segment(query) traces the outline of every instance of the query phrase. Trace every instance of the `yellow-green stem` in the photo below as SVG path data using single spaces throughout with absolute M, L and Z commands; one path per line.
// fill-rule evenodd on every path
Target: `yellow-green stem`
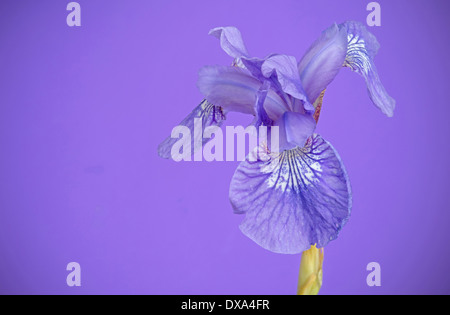
M 322 270 L 324 255 L 323 249 L 318 249 L 314 244 L 310 249 L 303 252 L 302 255 L 298 282 L 297 295 L 316 295 L 319 293 L 322 283 L 323 274 Z

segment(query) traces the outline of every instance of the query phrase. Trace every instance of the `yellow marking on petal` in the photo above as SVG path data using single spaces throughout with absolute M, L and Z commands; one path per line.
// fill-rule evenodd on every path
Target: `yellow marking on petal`
M 313 105 L 315 109 L 314 118 L 317 124 L 319 118 L 322 106 L 324 94 L 325 94 L 326 89 L 324 89 L 316 100 Z
M 303 252 L 301 260 L 299 277 L 298 284 L 297 295 L 317 295 L 319 292 L 322 285 L 323 274 L 322 270 L 324 257 L 324 249 L 318 249 L 315 244 L 308 250 Z

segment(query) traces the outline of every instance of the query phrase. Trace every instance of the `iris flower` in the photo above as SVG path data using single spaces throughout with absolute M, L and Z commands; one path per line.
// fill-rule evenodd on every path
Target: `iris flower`
M 322 248 L 335 239 L 349 218 L 352 206 L 352 196 L 349 178 L 339 155 L 330 143 L 314 132 L 319 116 L 325 91 L 343 66 L 361 75 L 365 80 L 370 98 L 375 106 L 391 118 L 396 102 L 388 95 L 379 78 L 374 62 L 374 58 L 379 48 L 376 38 L 359 22 L 346 22 L 339 25 L 335 24 L 324 31 L 299 62 L 292 56 L 272 54 L 262 59 L 250 56 L 238 29 L 234 27 L 221 27 L 210 30 L 210 34 L 219 39 L 221 47 L 233 60 L 231 66 L 206 66 L 200 70 L 197 84 L 205 99 L 180 125 L 188 127 L 193 132 L 195 118 L 202 118 L 203 130 L 209 126 L 220 126 L 225 119 L 228 112 L 234 111 L 254 116 L 252 123 L 256 126 L 279 126 L 279 150 L 271 150 L 270 146 L 257 147 L 267 155 L 255 160 L 248 157 L 238 167 L 231 181 L 229 197 L 235 213 L 246 215 L 239 227 L 243 233 L 262 247 L 275 253 L 294 254 L 303 252 L 313 247 Z M 159 155 L 170 159 L 171 147 L 178 140 L 169 137 L 159 147 Z M 194 151 L 199 149 L 196 140 L 192 139 Z M 209 139 L 203 139 L 199 144 L 203 144 Z

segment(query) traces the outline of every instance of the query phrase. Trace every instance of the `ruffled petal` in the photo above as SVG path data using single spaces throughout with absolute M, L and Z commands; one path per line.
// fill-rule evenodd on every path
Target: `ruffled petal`
M 284 107 L 280 107 L 277 101 L 275 109 L 271 106 L 275 104 L 269 102 L 263 105 L 272 120 L 278 120 L 285 111 L 292 111 L 304 113 L 306 111 L 314 112 L 314 106 L 309 103 L 300 81 L 296 66 L 296 62 L 294 57 L 283 55 L 269 55 L 266 59 L 252 58 L 241 58 L 240 60 L 242 67 L 248 70 L 254 78 L 256 78 L 262 82 L 270 81 L 271 90 L 281 97 Z
M 368 89 L 369 95 L 373 103 L 385 114 L 389 117 L 392 117 L 395 107 L 395 100 L 388 95 L 378 75 L 374 62 L 374 58 L 377 53 L 379 48 L 379 44 L 374 35 L 369 32 L 364 25 L 358 22 L 349 21 L 339 25 L 339 28 L 346 31 L 348 43 L 347 51 L 344 65 L 350 68 L 364 77 Z
M 240 31 L 235 27 L 218 27 L 210 30 L 209 34 L 219 39 L 220 40 L 220 44 L 223 50 L 229 55 L 234 58 L 239 58 L 248 56 L 248 53 L 243 41 Z
M 335 24 L 323 32 L 319 39 L 315 41 L 303 57 L 298 65 L 298 69 L 303 87 L 305 90 L 310 102 L 314 103 L 324 89 L 331 83 L 342 67 L 344 63 L 347 50 L 347 35 L 345 31 L 340 29 Z
M 194 149 L 190 152 L 193 154 L 203 147 L 202 146 L 210 140 L 210 138 L 203 139 L 203 133 L 208 126 L 221 126 L 226 117 L 222 107 L 214 105 L 206 100 L 203 100 L 178 126 L 186 126 L 190 131 L 191 135 L 190 139 L 191 143 L 189 147 Z M 172 158 L 171 151 L 174 144 L 181 140 L 180 139 L 169 136 L 158 146 L 158 153 L 160 157 L 170 159 Z M 202 119 L 201 133 L 194 132 L 195 121 L 196 117 Z M 183 141 L 189 141 L 189 139 L 183 139 Z
M 252 76 L 260 81 L 264 84 L 268 81 L 272 93 L 276 93 L 281 100 L 281 102 L 272 103 L 268 102 L 264 104 L 264 108 L 271 120 L 275 121 L 278 120 L 285 111 L 293 111 L 296 109 L 301 112 L 305 111 L 304 107 L 305 101 L 300 101 L 289 95 L 284 91 L 282 86 L 279 82 L 276 71 L 272 68 L 269 72 L 266 68 L 265 76 L 262 71 L 262 67 L 266 60 L 267 59 L 251 58 L 241 58 L 240 60 L 242 67 L 248 70 Z M 307 99 L 303 94 L 298 93 L 302 99 Z M 310 108 L 313 108 L 312 104 Z
M 243 233 L 264 248 L 277 253 L 294 254 L 300 253 L 308 249 L 315 244 L 319 247 L 324 247 L 330 241 L 336 239 L 340 231 L 349 218 L 352 204 L 350 183 L 343 164 L 338 154 L 330 144 L 318 135 L 314 134 L 303 149 L 297 148 L 277 154 L 270 154 L 268 158 L 260 157 L 254 163 L 249 157 L 240 164 L 233 177 L 230 189 L 230 200 L 236 213 L 246 215 L 240 226 Z
M 197 84 L 201 92 L 210 103 L 218 104 L 227 111 L 233 111 L 256 115 L 255 107 L 257 95 L 263 83 L 252 76 L 248 70 L 236 67 L 228 66 L 208 66 L 202 68 L 199 73 L 199 78 Z M 273 91 L 270 89 L 265 97 L 265 103 L 272 108 L 276 108 L 280 111 L 285 111 L 285 106 L 283 100 Z
M 299 100 L 303 101 L 306 105 L 305 109 L 311 110 L 313 109 L 312 105 L 308 102 L 308 99 L 300 81 L 300 78 L 295 57 L 284 55 L 272 55 L 265 60 L 261 66 L 261 72 L 266 78 L 270 78 L 274 74 L 276 74 L 276 78 L 280 85 L 283 92 L 290 95 Z
M 311 114 L 304 114 L 292 112 L 285 112 L 281 118 L 274 124 L 279 127 L 280 136 L 279 145 L 281 151 L 291 149 L 297 147 L 304 147 L 307 140 L 313 133 L 316 127 L 316 122 Z

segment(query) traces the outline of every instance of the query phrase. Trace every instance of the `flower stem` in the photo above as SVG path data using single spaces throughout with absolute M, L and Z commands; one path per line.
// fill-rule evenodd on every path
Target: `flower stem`
M 317 295 L 319 292 L 322 285 L 322 280 L 323 274 L 322 270 L 324 255 L 324 249 L 318 249 L 314 244 L 310 249 L 303 252 L 302 255 L 298 282 L 297 295 Z

